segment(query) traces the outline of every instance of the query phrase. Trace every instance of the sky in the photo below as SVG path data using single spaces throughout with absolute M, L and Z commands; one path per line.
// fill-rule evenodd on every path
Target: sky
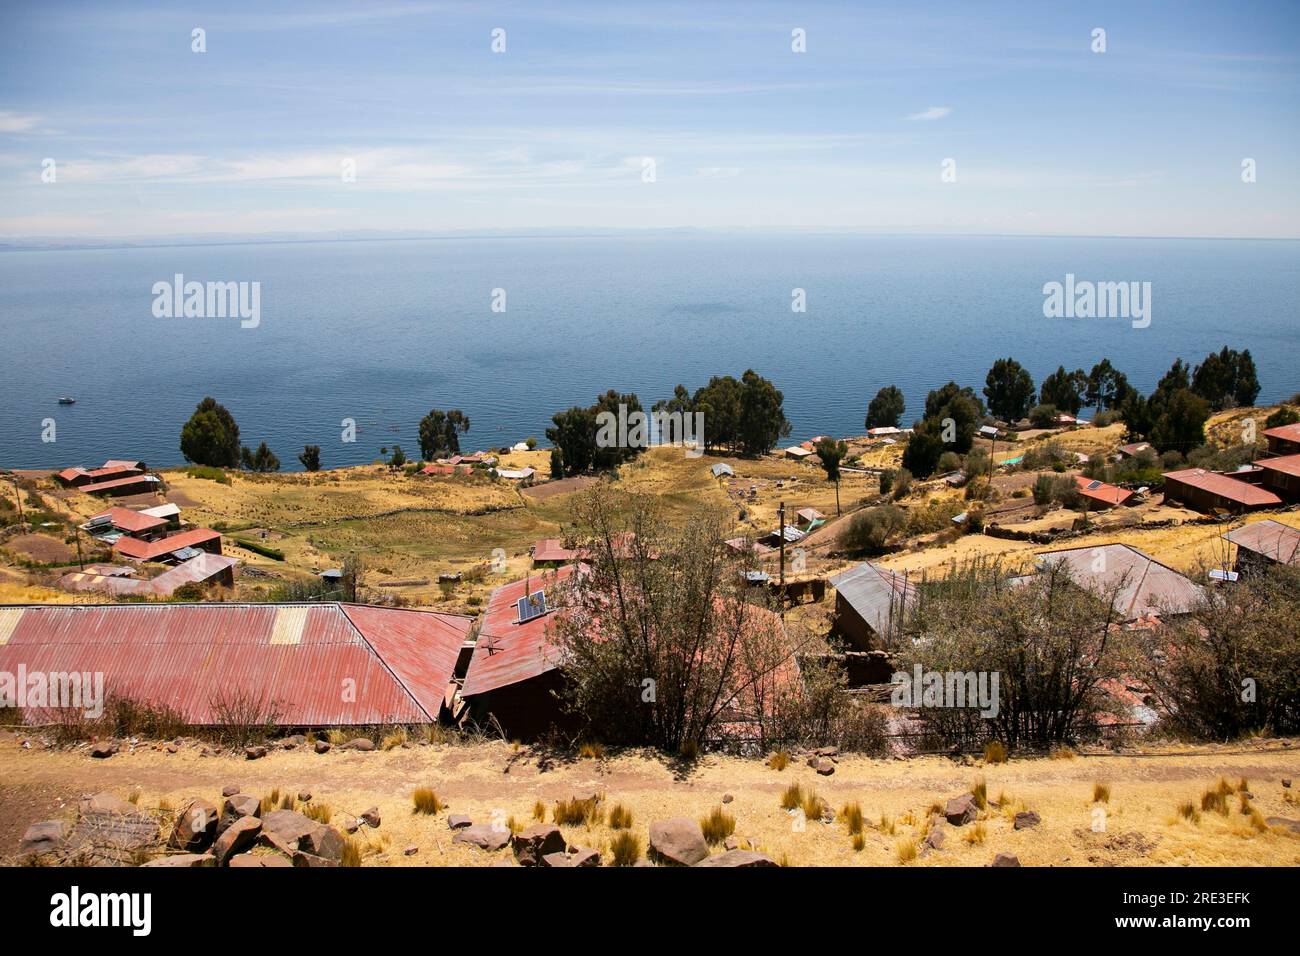
M 0 0 L 0 239 L 457 233 L 463 231 L 623 229 L 832 230 L 883 233 L 1280 237 L 1300 236 L 1300 2 L 1179 2 L 673 3 L 483 3 L 312 0 L 308 3 L 28 3 Z M 1255 182 L 1242 182 L 1246 160 L 1253 160 Z M 202 29 L 205 52 L 194 52 L 194 30 Z

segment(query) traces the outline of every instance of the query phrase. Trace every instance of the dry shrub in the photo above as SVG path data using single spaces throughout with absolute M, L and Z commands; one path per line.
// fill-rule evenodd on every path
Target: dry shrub
M 440 812 L 445 806 L 433 789 L 426 787 L 416 788 L 412 795 L 413 812 L 419 814 L 435 815 Z
M 630 810 L 620 803 L 612 806 L 609 811 L 608 816 L 608 824 L 611 829 L 616 830 L 625 830 L 631 828 L 633 821 L 633 816 Z
M 842 820 L 846 823 L 849 833 L 853 835 L 862 834 L 864 826 L 864 815 L 859 803 L 855 802 L 843 806 L 840 815 Z
M 782 771 L 788 767 L 790 763 L 790 755 L 787 751 L 781 750 L 771 754 L 768 760 L 768 767 L 777 771 Z
M 972 827 L 963 834 L 963 838 L 969 845 L 983 845 L 987 836 L 986 828 L 983 822 L 976 822 Z
M 358 843 L 354 838 L 349 838 L 344 841 L 341 853 L 340 862 L 339 866 L 346 867 L 359 867 L 361 864 L 361 857 L 362 853 L 361 848 Z
M 855 852 L 861 852 L 865 847 L 866 843 L 865 834 L 860 832 L 853 835 L 852 842 L 852 846 Z
M 1189 800 L 1179 805 L 1177 812 L 1180 817 L 1194 824 L 1199 824 L 1200 820 L 1200 813 L 1196 808 L 1193 802 Z
M 1076 758 L 1076 753 L 1071 747 L 1062 745 L 1053 749 L 1049 752 L 1049 759 L 1058 760 L 1072 760 Z
M 322 824 L 329 824 L 332 817 L 332 809 L 327 803 L 312 802 L 305 806 L 301 812 L 310 819 Z
M 546 816 L 546 811 L 545 804 L 539 800 L 534 803 L 532 813 L 533 819 L 540 821 L 544 821 Z
M 802 786 L 798 783 L 791 783 L 782 794 L 780 806 L 781 804 L 782 809 L 789 810 L 795 809 L 803 805 L 805 795 Z
M 882 814 L 879 826 L 880 831 L 886 835 L 894 835 L 896 831 L 896 824 L 893 818 L 887 814 Z
M 904 837 L 897 841 L 896 848 L 896 856 L 899 863 L 904 865 L 914 861 L 918 855 L 918 845 L 915 837 Z
M 977 777 L 973 784 L 970 792 L 978 809 L 982 810 L 986 809 L 988 804 L 987 797 L 987 784 L 983 777 Z
M 708 845 L 718 845 L 735 832 L 736 822 L 734 817 L 726 812 L 720 807 L 714 807 L 708 815 L 700 820 L 701 829 Z
M 557 801 L 554 805 L 552 813 L 554 823 L 558 825 L 593 825 L 602 821 L 604 815 L 599 798 L 575 799 Z
M 641 858 L 641 842 L 638 836 L 629 830 L 619 830 L 610 841 L 610 850 L 613 866 L 625 867 L 634 865 Z
M 587 742 L 580 745 L 579 752 L 580 759 L 604 759 L 605 753 L 603 745 L 597 742 Z
M 383 738 L 381 744 L 382 751 L 390 751 L 399 747 L 403 744 L 407 743 L 409 739 L 406 727 L 398 727 L 386 734 Z
M 1109 783 L 1101 782 L 1094 782 L 1092 801 L 1094 803 L 1110 803 L 1111 789 Z
M 1000 764 L 1007 762 L 1007 753 L 1003 744 L 997 740 L 991 740 L 985 745 L 984 752 L 984 761 L 988 764 Z

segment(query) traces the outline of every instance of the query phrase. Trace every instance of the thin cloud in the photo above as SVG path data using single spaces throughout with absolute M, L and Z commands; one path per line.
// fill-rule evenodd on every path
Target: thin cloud
M 932 121 L 945 118 L 952 113 L 952 108 L 948 106 L 932 106 L 923 111 L 912 114 L 906 118 L 913 121 Z
M 14 113 L 15 112 L 0 111 L 0 133 L 18 133 L 31 131 L 37 129 L 41 121 L 40 117 L 34 115 Z

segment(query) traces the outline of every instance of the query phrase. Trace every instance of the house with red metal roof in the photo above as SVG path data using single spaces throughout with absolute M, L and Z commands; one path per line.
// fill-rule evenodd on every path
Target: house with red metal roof
M 108 534 L 117 534 L 126 535 L 147 541 L 159 536 L 169 525 L 168 518 L 149 515 L 142 512 L 120 507 L 112 507 L 106 511 L 92 516 L 80 528 L 88 533 L 97 536 Z
M 557 609 L 547 603 L 546 589 L 568 580 L 579 568 L 570 564 L 544 576 L 531 576 L 496 588 L 489 597 L 472 656 L 459 695 L 470 704 L 470 716 L 481 723 L 493 717 L 514 736 L 534 737 L 565 721 L 554 695 L 564 686 L 559 669 L 562 654 L 552 635 Z
M 118 538 L 113 544 L 113 550 L 122 557 L 138 561 L 174 560 L 179 552 L 182 561 L 194 556 L 188 550 L 203 551 L 216 555 L 221 555 L 221 534 L 211 529 L 199 528 L 148 541 L 126 536 Z
M 81 491 L 90 494 L 103 494 L 115 497 L 120 496 L 148 493 L 158 491 L 162 480 L 153 475 L 130 475 L 125 477 L 116 478 L 109 480 L 97 480 L 91 483 L 79 486 Z
M 1241 574 L 1251 574 L 1279 564 L 1283 565 L 1300 566 L 1300 530 L 1271 519 L 1267 519 L 1236 528 L 1224 535 L 1225 539 L 1236 546 L 1237 550 L 1234 570 Z
M 557 566 L 569 563 L 576 559 L 578 555 L 578 550 L 565 548 L 561 539 L 555 538 L 547 538 L 536 541 L 531 550 L 534 566 Z
M 1204 589 L 1182 574 L 1135 548 L 1121 543 L 1040 552 L 1037 561 L 1040 570 L 1059 563 L 1067 568 L 1073 582 L 1092 591 L 1104 599 L 1114 596 L 1115 608 L 1122 621 L 1133 622 L 1156 616 L 1185 614 L 1193 610 L 1204 594 Z
M 1133 496 L 1135 492 L 1097 480 L 1090 479 L 1084 476 L 1076 476 L 1077 493 L 1084 499 L 1085 505 L 1088 510 L 1106 509 L 1126 504 Z
M 1164 496 L 1166 501 L 1178 502 L 1196 510 L 1210 512 L 1218 510 L 1234 514 L 1261 508 L 1275 507 L 1283 503 L 1277 495 L 1266 489 L 1236 478 L 1202 469 L 1187 469 L 1165 473 L 1164 478 Z
M 1278 455 L 1288 455 L 1300 453 L 1300 423 L 1294 423 L 1266 429 L 1263 434 L 1268 444 L 1268 449 L 1270 453 Z
M 179 587 L 187 584 L 214 585 L 230 588 L 234 587 L 234 569 L 239 563 L 237 559 L 204 552 L 165 571 L 152 579 L 131 577 L 117 573 L 105 574 L 97 572 L 93 566 L 85 571 L 64 574 L 57 583 L 61 589 L 73 592 L 100 592 L 116 596 L 170 597 Z
M 1268 489 L 1284 499 L 1292 501 L 1300 501 L 1300 454 L 1292 454 L 1279 457 L 1264 459 L 1254 462 L 1255 466 L 1263 471 L 1262 482 Z
M 471 618 L 435 612 L 338 603 L 316 604 L 203 604 L 33 605 L 0 607 L 0 672 L 102 673 L 105 695 L 171 708 L 189 725 L 220 725 L 227 708 L 235 702 L 254 702 L 271 724 L 300 728 L 435 722 L 442 711 L 458 656 L 473 623 Z M 53 720 L 57 715 L 29 706 L 22 714 L 29 721 Z
M 54 477 L 66 486 L 84 488 L 88 486 L 140 475 L 144 473 L 143 463 L 118 460 L 110 460 L 98 469 L 90 470 L 80 467 L 71 467 L 58 472 Z

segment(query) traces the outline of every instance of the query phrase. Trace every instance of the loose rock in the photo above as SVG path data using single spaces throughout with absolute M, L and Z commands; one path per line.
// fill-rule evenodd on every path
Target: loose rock
M 508 828 L 504 827 L 497 828 L 490 824 L 478 824 L 457 831 L 452 839 L 452 843 L 467 843 L 484 850 L 493 851 L 501 849 L 510 842 L 511 834 Z
M 990 865 L 996 868 L 1011 867 L 1021 867 L 1020 861 L 1016 855 L 1004 853 L 997 853 Z
M 543 856 L 556 853 L 563 853 L 566 848 L 566 842 L 559 828 L 553 825 L 539 823 L 529 827 L 513 837 L 512 842 L 515 859 L 522 866 L 541 866 Z
M 963 826 L 975 820 L 979 811 L 971 794 L 963 794 L 947 801 L 944 813 L 947 822 L 954 826 Z
M 776 863 L 764 854 L 748 850 L 735 849 L 727 851 L 721 854 L 708 857 L 694 865 L 701 867 L 717 867 L 738 868 L 761 867 L 776 867 Z
M 1013 826 L 1015 830 L 1025 829 L 1035 827 L 1039 825 L 1041 821 L 1039 814 L 1034 811 L 1024 811 L 1016 813 Z
M 649 831 L 649 850 L 659 860 L 686 866 L 693 865 L 708 857 L 709 851 L 698 822 L 690 818 L 678 817 L 651 823 Z

